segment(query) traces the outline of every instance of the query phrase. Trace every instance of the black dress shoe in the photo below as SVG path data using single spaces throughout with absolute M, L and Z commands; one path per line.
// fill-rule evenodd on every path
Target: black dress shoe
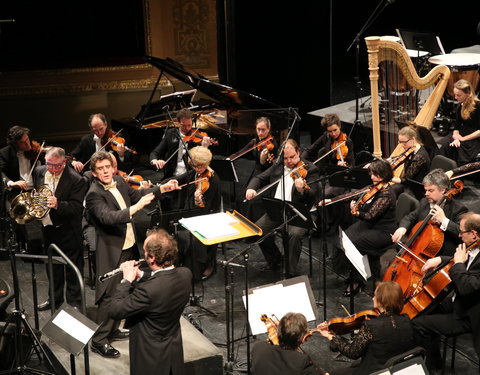
M 50 310 L 51 306 L 49 300 L 48 300 L 44 302 L 38 305 L 37 304 L 37 308 L 39 311 L 43 311 Z
M 353 289 L 350 289 L 350 285 L 349 284 L 343 293 L 344 296 L 347 297 L 355 296 L 362 288 L 363 290 L 363 284 L 361 283 L 353 283 Z
M 104 344 L 104 345 L 96 343 L 92 341 L 91 346 L 92 351 L 99 354 L 104 357 L 109 358 L 117 358 L 120 356 L 120 352 L 114 348 L 114 347 L 109 344 Z
M 129 331 L 124 331 L 116 330 L 111 336 L 110 334 L 109 340 L 112 341 L 120 341 L 127 340 L 129 337 Z

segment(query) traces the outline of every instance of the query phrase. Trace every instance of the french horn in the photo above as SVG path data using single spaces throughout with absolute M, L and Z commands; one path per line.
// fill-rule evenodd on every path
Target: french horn
M 47 205 L 48 197 L 53 196 L 53 193 L 47 185 L 43 185 L 38 190 L 34 189 L 29 192 L 24 192 L 19 194 L 12 200 L 9 212 L 10 216 L 19 224 L 25 224 L 34 220 L 35 219 L 42 219 L 49 213 L 50 209 Z

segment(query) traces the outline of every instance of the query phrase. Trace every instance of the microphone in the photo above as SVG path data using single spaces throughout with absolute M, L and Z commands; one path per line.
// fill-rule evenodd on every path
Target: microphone
M 231 262 L 229 264 L 227 261 L 223 260 L 217 260 L 217 264 L 222 265 L 220 266 L 225 267 L 229 265 L 236 267 L 243 268 L 245 268 L 245 266 L 243 265 Z
M 381 161 L 385 160 L 381 158 L 368 151 L 364 150 L 360 151 L 357 155 L 364 154 L 366 154 L 370 156 L 375 159 L 379 160 L 383 160 Z

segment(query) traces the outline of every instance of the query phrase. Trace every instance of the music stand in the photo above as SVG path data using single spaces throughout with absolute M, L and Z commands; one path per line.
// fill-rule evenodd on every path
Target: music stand
M 397 33 L 399 36 L 405 48 L 408 49 L 418 51 L 425 51 L 430 53 L 433 55 L 438 55 L 445 54 L 442 44 L 438 36 L 433 33 L 427 32 L 421 32 L 408 30 L 396 29 Z
M 291 225 L 308 229 L 316 228 L 316 224 L 313 220 L 310 213 L 310 208 L 300 203 L 293 203 L 289 201 L 285 201 L 285 202 L 280 199 L 267 197 L 261 197 L 262 201 L 269 217 L 275 221 L 279 221 L 278 218 L 284 203 L 293 213 L 298 216 L 290 222 L 290 226 Z
M 369 174 L 368 169 L 362 168 L 349 168 L 341 166 L 332 165 L 328 165 L 326 169 L 326 175 L 328 176 L 328 180 L 331 186 L 344 187 L 350 189 L 360 189 L 371 184 L 371 179 Z
M 229 197 L 231 205 L 232 197 L 234 202 L 236 195 L 236 185 L 239 181 L 235 167 L 233 161 L 224 159 L 212 159 L 210 166 L 219 177 L 221 181 L 226 182 L 231 184 L 233 188 L 233 194 Z

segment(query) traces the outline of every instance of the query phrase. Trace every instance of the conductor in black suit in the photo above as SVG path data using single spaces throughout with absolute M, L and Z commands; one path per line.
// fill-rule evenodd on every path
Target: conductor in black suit
M 112 158 L 108 152 L 100 151 L 93 154 L 91 161 L 92 173 L 96 179 L 91 184 L 86 197 L 86 206 L 96 231 L 96 260 L 97 272 L 100 276 L 118 267 L 121 263 L 134 258 L 138 252 L 133 222 L 133 216 L 147 205 L 155 198 L 159 198 L 162 193 L 177 188 L 178 184 L 176 180 L 172 180 L 165 184 L 147 189 L 133 189 L 119 176 L 113 175 Z M 114 277 L 102 283 L 97 280 L 95 301 L 98 305 L 97 314 L 97 321 L 100 325 L 92 339 L 92 350 L 106 357 L 115 358 L 121 354 L 109 343 L 114 340 L 124 338 L 124 334 L 118 330 L 119 322 L 110 319 L 108 311 L 116 285 L 120 281 L 121 277 Z
M 50 212 L 41 220 L 42 224 L 45 250 L 52 243 L 56 244 L 69 258 L 83 275 L 83 241 L 81 224 L 83 207 L 83 200 L 85 195 L 86 187 L 84 180 L 71 168 L 66 166 L 65 150 L 58 147 L 51 147 L 45 155 L 46 165 L 37 167 L 34 171 L 34 185 L 37 191 L 42 187 L 47 186 L 53 194 L 48 197 L 46 204 Z M 67 266 L 64 273 L 64 265 L 54 264 L 53 269 L 54 297 L 55 308 L 59 307 L 64 301 L 64 286 L 66 282 L 66 302 L 73 306 L 80 307 L 81 299 L 80 287 L 75 271 Z M 51 309 L 51 295 L 49 299 L 37 307 L 40 311 Z
M 463 242 L 457 248 L 454 256 L 443 256 L 430 258 L 422 268 L 423 272 L 444 266 L 449 263 L 454 263 L 448 272 L 452 282 L 453 290 L 435 310 L 433 314 L 420 315 L 413 319 L 412 323 L 420 345 L 424 346 L 427 351 L 427 367 L 432 370 L 441 368 L 440 343 L 439 335 L 455 336 L 467 332 L 472 332 L 474 348 L 476 353 L 480 359 L 480 255 L 480 248 L 479 244 L 480 238 L 480 215 L 469 211 L 460 219 L 460 236 Z
M 256 190 L 273 182 L 278 181 L 276 185 L 272 186 L 272 190 L 275 198 L 282 199 L 282 174 L 285 174 L 285 200 L 299 205 L 303 205 L 305 209 L 310 209 L 313 205 L 317 198 L 318 183 L 315 182 L 308 185 L 309 181 L 318 181 L 318 168 L 313 164 L 306 162 L 304 166 L 307 172 L 306 178 L 299 177 L 294 179 L 291 175 L 292 170 L 301 163 L 299 145 L 292 139 L 288 139 L 284 148 L 283 159 L 283 163 L 274 165 L 262 173 L 254 177 L 248 185 L 246 193 L 246 199 L 251 200 L 257 196 Z M 301 250 L 301 241 L 303 236 L 307 233 L 308 229 L 300 226 L 292 225 L 288 225 L 289 267 L 289 276 L 294 276 L 296 272 Z M 274 236 L 270 236 L 260 243 L 260 247 L 267 263 L 263 270 L 271 270 L 275 271 L 281 264 L 281 253 L 276 245 Z M 262 216 L 256 223 L 266 233 L 268 233 L 280 224 L 282 219 L 280 211 L 277 217 L 270 217 L 268 213 Z
M 394 233 L 392 237 L 392 242 L 397 242 L 420 221 L 426 218 L 429 213 L 433 214 L 432 219 L 444 233 L 444 243 L 438 255 L 453 255 L 455 249 L 459 242 L 459 228 L 460 216 L 467 212 L 467 208 L 453 198 L 445 200 L 443 205 L 439 206 L 438 204 L 444 196 L 450 186 L 450 180 L 443 170 L 439 169 L 435 169 L 427 174 L 423 180 L 423 184 L 425 189 L 425 197 L 420 201 L 420 205 L 417 209 L 406 216 L 400 222 L 399 227 Z
M 182 267 L 176 268 L 174 264 L 178 250 L 176 241 L 165 230 L 157 229 L 148 232 L 144 245 L 144 258 L 152 273 L 147 275 L 136 266 L 134 261 L 129 261 L 122 264 L 123 278 L 116 291 L 111 304 L 110 313 L 114 319 L 126 319 L 126 325 L 130 330 L 129 350 L 130 354 L 130 374 L 176 375 L 185 373 L 180 318 L 184 308 L 188 302 L 191 289 L 191 271 L 187 268 Z
M 307 354 L 297 351 L 303 339 L 307 332 L 307 322 L 304 314 L 290 312 L 283 316 L 279 323 L 277 332 L 279 341 L 279 345 L 272 345 L 266 342 L 259 342 L 255 344 L 252 350 L 252 374 L 257 375 L 261 375 L 265 374 L 272 375 L 302 375 L 325 374 L 322 370 L 318 369 Z

